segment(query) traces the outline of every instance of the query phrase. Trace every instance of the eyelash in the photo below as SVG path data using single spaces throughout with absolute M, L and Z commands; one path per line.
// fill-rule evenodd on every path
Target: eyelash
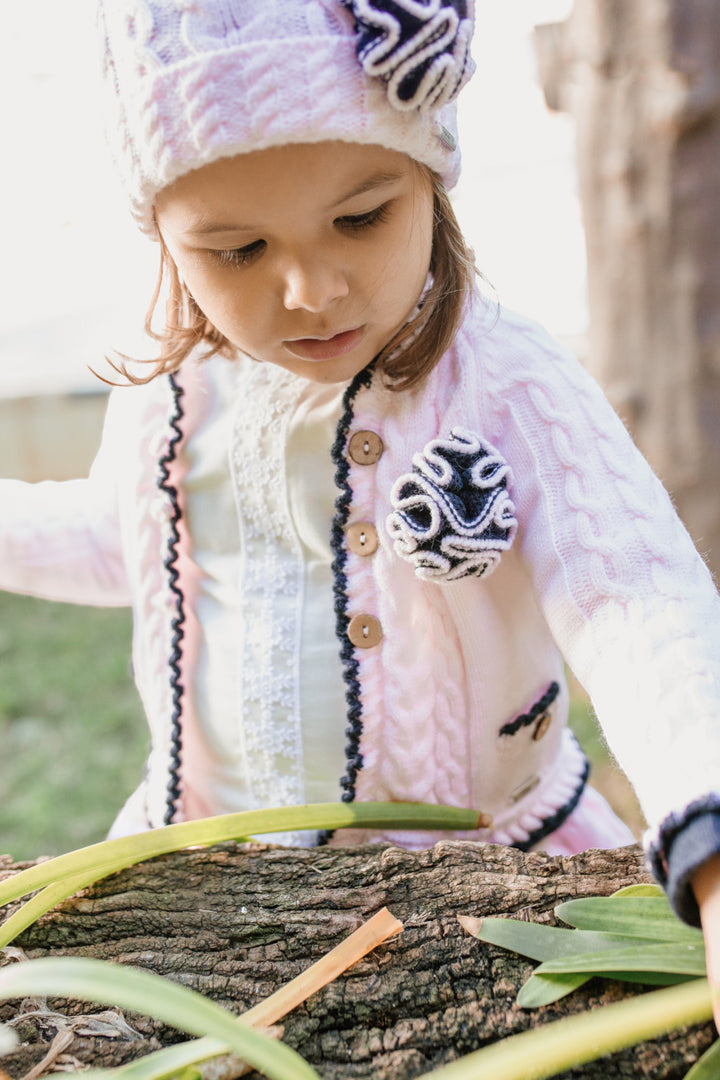
M 353 215 L 337 218 L 335 223 L 344 229 L 352 231 L 356 230 L 359 231 L 366 228 L 371 228 L 386 221 L 389 213 L 389 204 L 385 203 L 371 210 L 361 214 Z
M 211 252 L 211 256 L 224 266 L 242 266 L 251 262 L 261 253 L 265 245 L 265 240 L 258 240 L 250 244 L 240 248 L 216 250 Z
M 335 219 L 334 224 L 340 227 L 343 231 L 358 232 L 372 228 L 386 221 L 389 213 L 389 205 L 387 203 L 364 213 L 355 215 L 348 215 Z M 212 256 L 223 266 L 243 266 L 250 263 L 261 254 L 265 246 L 265 240 L 259 240 L 240 248 L 211 251 Z

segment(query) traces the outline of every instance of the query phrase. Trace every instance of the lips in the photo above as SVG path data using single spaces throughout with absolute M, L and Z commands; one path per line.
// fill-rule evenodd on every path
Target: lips
M 365 326 L 342 331 L 328 338 L 308 338 L 290 339 L 283 341 L 283 348 L 294 356 L 304 360 L 317 361 L 329 360 L 345 355 L 357 346 L 365 334 Z

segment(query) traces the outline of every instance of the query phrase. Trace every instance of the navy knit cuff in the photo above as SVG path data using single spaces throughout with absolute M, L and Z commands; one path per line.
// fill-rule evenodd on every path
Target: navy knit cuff
M 656 874 L 666 891 L 671 905 L 678 916 L 689 924 L 700 928 L 700 916 L 697 903 L 691 884 L 691 879 L 696 870 L 713 855 L 720 854 L 720 810 L 712 808 L 690 816 L 686 824 L 676 831 L 666 847 L 664 854 L 662 872 L 658 873 L 657 862 L 654 867 Z

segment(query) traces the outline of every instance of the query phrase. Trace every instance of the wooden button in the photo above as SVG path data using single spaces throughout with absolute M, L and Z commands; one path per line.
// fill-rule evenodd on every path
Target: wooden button
M 349 457 L 358 465 L 371 465 L 377 462 L 381 456 L 384 448 L 382 440 L 376 433 L 369 431 L 357 431 L 349 440 L 348 449 Z
M 533 791 L 540 783 L 540 776 L 533 776 L 522 784 L 511 793 L 509 797 L 509 802 L 514 804 L 520 801 Z
M 348 546 L 352 552 L 361 556 L 370 556 L 377 550 L 378 544 L 378 537 L 377 532 L 374 526 L 371 522 L 359 522 L 349 525 L 346 531 Z
M 536 723 L 532 736 L 534 741 L 538 741 L 544 737 L 550 727 L 552 720 L 552 715 L 548 710 L 540 715 Z
M 375 616 L 364 614 L 352 616 L 347 630 L 348 636 L 352 644 L 359 648 L 370 648 L 379 644 L 383 637 L 382 627 L 380 622 Z

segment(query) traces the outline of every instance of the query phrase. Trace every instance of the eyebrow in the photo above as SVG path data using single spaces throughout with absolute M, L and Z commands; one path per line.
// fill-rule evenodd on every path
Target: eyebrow
M 253 231 L 253 226 L 240 224 L 236 222 L 217 222 L 212 220 L 208 220 L 204 217 L 199 217 L 193 221 L 187 229 L 183 230 L 184 235 L 189 236 L 208 236 L 216 234 L 247 231 Z
M 334 203 L 333 206 L 338 206 L 356 197 L 378 188 L 397 182 L 403 178 L 403 174 L 398 172 L 383 172 L 374 174 L 357 184 Z
M 373 175 L 361 181 L 345 193 L 332 204 L 332 208 L 339 206 L 363 194 L 396 182 L 402 179 L 403 174 L 398 172 L 381 172 Z M 235 222 L 215 222 L 200 215 L 184 232 L 186 236 L 207 236 L 224 233 L 248 231 L 254 231 L 255 226 L 242 224 Z

